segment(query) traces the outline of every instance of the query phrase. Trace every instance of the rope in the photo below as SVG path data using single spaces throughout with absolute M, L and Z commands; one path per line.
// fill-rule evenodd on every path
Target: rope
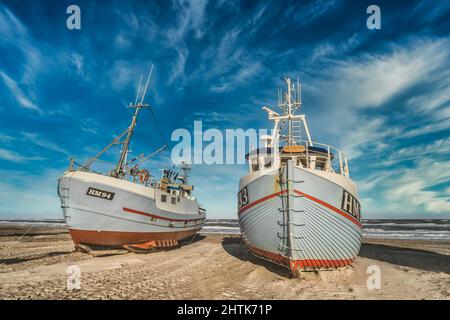
M 164 137 L 163 133 L 160 126 L 159 125 L 158 120 L 157 122 L 156 117 L 154 113 L 153 108 L 149 107 L 151 108 L 149 108 L 152 116 L 152 118 L 156 126 L 161 138 L 162 138 L 163 141 L 168 147 L 169 145 Z
M 73 161 L 74 164 L 80 167 L 83 167 L 83 165 L 78 163 L 75 161 Z

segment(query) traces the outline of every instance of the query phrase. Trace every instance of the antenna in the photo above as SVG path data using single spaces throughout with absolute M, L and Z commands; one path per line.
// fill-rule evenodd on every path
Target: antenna
M 182 161 L 181 165 L 181 169 L 183 173 L 182 173 L 183 175 L 181 181 L 183 184 L 187 184 L 189 175 L 188 177 L 189 171 L 191 170 L 191 166 L 187 163 L 188 162 Z
M 142 105 L 143 102 L 146 94 L 150 78 L 151 77 L 154 65 L 152 64 L 147 80 L 142 96 L 142 98 L 140 104 Z
M 298 76 L 297 78 L 297 87 L 298 93 L 297 98 L 298 96 L 298 102 L 301 106 L 302 103 L 301 94 L 302 93 L 301 90 L 301 81 L 300 83 Z
M 138 89 L 135 100 L 134 105 L 136 105 L 140 91 L 142 79 L 142 75 L 141 73 L 138 87 Z
M 118 178 L 123 171 L 123 165 L 127 163 L 127 156 L 128 150 L 130 143 L 131 137 L 137 122 L 137 117 L 139 112 L 141 108 L 148 108 L 150 105 L 143 105 L 143 101 L 145 97 L 147 90 L 150 78 L 151 77 L 154 65 L 152 64 L 146 83 L 142 96 L 140 103 L 136 105 L 131 106 L 136 108 L 130 125 L 128 129 L 128 133 L 126 138 L 122 145 L 121 155 L 115 170 L 115 174 Z M 139 86 L 137 98 L 140 92 L 140 88 Z M 141 79 L 140 82 L 141 85 Z M 142 80 L 142 75 L 141 78 Z

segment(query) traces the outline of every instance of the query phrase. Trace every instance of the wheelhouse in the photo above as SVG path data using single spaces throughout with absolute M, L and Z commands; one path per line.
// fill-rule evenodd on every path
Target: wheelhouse
M 329 145 L 313 142 L 310 135 L 305 115 L 298 115 L 294 113 L 302 107 L 301 96 L 301 90 L 299 80 L 295 86 L 289 78 L 285 78 L 287 86 L 287 91 L 279 90 L 278 95 L 278 106 L 282 111 L 282 115 L 264 106 L 263 108 L 268 114 L 268 118 L 274 122 L 272 135 L 265 135 L 260 138 L 264 143 L 264 147 L 259 148 L 251 151 L 246 155 L 249 165 L 249 171 L 252 173 L 259 173 L 278 167 L 291 158 L 296 166 L 303 168 L 337 174 L 349 177 L 349 171 L 347 159 L 339 150 Z M 302 135 L 306 136 L 307 140 L 302 140 Z

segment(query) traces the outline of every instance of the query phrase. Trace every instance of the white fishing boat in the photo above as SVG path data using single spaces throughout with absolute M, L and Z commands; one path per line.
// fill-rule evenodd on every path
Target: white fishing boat
M 141 167 L 145 161 L 164 149 L 167 145 L 148 155 L 142 154 L 127 162 L 131 139 L 134 133 L 139 113 L 143 109 L 152 109 L 144 100 L 152 71 L 150 72 L 139 103 L 138 100 L 142 84 L 140 80 L 135 102 L 129 106 L 135 109 L 130 126 L 98 154 L 77 167 L 75 162 L 71 159 L 70 168 L 58 179 L 58 193 L 67 226 L 76 246 L 107 246 L 146 249 L 157 247 L 168 247 L 178 245 L 178 241 L 193 236 L 202 228 L 207 213 L 192 195 L 193 186 L 188 184 L 189 166 L 183 163 L 180 172 L 164 168 L 161 179 L 153 179 L 148 170 Z M 91 169 L 92 164 L 103 154 L 115 145 L 121 145 L 122 149 L 116 167 L 105 173 L 97 172 Z
M 268 118 L 274 122 L 274 129 L 271 135 L 260 137 L 265 146 L 251 151 L 247 156 L 249 167 L 249 173 L 240 179 L 238 198 L 238 216 L 242 237 L 251 252 L 260 257 L 289 268 L 294 277 L 302 271 L 308 271 L 339 268 L 351 264 L 359 252 L 362 236 L 362 228 L 357 188 L 355 182 L 350 179 L 348 161 L 342 152 L 331 146 L 314 142 L 311 139 L 305 116 L 294 114 L 302 106 L 300 83 L 294 84 L 286 77 L 287 91 L 278 91 L 278 105 L 281 110 L 280 114 L 266 107 L 262 107 L 268 114 Z M 302 135 L 306 135 L 306 139 L 302 140 Z

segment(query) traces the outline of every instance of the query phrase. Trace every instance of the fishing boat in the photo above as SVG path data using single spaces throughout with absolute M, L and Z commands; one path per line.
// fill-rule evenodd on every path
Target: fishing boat
M 350 265 L 357 255 L 361 246 L 362 230 L 359 199 L 356 184 L 350 177 L 348 161 L 345 155 L 337 149 L 329 145 L 312 142 L 305 114 L 294 114 L 302 106 L 300 82 L 294 83 L 288 78 L 284 78 L 288 90 L 278 89 L 278 107 L 282 110 L 278 113 L 265 106 L 262 108 L 268 113 L 268 117 L 274 124 L 271 134 L 260 137 L 262 143 L 260 147 L 251 151 L 246 155 L 250 171 L 240 179 L 238 198 L 238 218 L 243 241 L 254 255 L 288 268 L 293 275 L 297 276 L 303 271 L 330 270 Z
M 177 246 L 179 241 L 195 235 L 203 226 L 207 214 L 192 194 L 194 186 L 188 183 L 188 173 L 191 168 L 185 163 L 181 163 L 181 170 L 163 169 L 160 179 L 155 179 L 142 165 L 153 156 L 165 149 L 165 145 L 149 155 L 142 154 L 128 161 L 127 157 L 139 114 L 142 109 L 149 109 L 154 116 L 150 104 L 145 104 L 144 100 L 153 68 L 153 65 L 140 98 L 142 75 L 139 83 L 138 90 L 134 104 L 129 105 L 135 110 L 129 127 L 119 135 L 107 146 L 96 155 L 79 165 L 72 158 L 69 167 L 58 180 L 58 192 L 65 220 L 71 236 L 76 247 L 94 246 L 121 247 L 129 249 L 145 250 L 160 247 L 170 247 Z M 117 145 L 123 146 L 116 166 L 105 173 L 94 171 L 91 167 L 94 162 L 109 149 Z

